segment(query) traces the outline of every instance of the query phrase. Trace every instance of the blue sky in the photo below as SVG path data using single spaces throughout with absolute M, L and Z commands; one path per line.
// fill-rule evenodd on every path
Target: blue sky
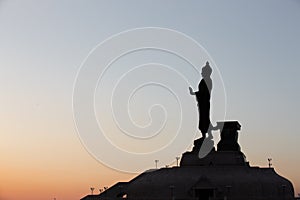
M 296 0 L 280 1 L 188 1 L 38 1 L 0 1 L 0 70 L 1 138 L 0 145 L 3 149 L 1 155 L 6 163 L 18 163 L 31 169 L 31 163 L 40 163 L 40 155 L 50 158 L 48 162 L 61 162 L 73 152 L 81 152 L 79 158 L 83 162 L 90 157 L 78 140 L 72 115 L 72 96 L 73 86 L 79 67 L 83 60 L 96 45 L 112 35 L 129 29 L 141 27 L 160 27 L 177 30 L 192 37 L 206 49 L 217 65 L 224 82 L 227 98 L 227 119 L 239 120 L 242 125 L 240 141 L 243 150 L 252 165 L 267 166 L 267 157 L 272 157 L 275 169 L 292 180 L 299 192 L 300 176 L 296 172 L 300 163 L 298 145 L 300 137 L 297 128 L 300 109 L 299 80 L 300 68 L 300 2 Z M 93 165 L 95 170 L 103 167 L 89 161 L 85 169 Z M 17 160 L 25 155 L 31 162 Z M 67 169 L 69 164 L 62 164 L 62 168 Z M 57 157 L 51 154 L 54 147 Z M 5 170 L 10 166 L 4 165 Z M 71 150 L 64 150 L 66 146 Z

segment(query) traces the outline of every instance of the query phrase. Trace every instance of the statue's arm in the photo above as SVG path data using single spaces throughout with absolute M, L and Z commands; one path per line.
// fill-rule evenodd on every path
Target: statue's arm
M 195 93 L 191 87 L 189 87 L 189 91 L 191 95 L 195 95 Z

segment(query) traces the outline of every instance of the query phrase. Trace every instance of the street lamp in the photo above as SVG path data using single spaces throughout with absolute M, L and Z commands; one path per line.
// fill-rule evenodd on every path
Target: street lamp
M 176 157 L 176 162 L 178 168 L 179 165 L 179 161 L 180 157 Z
M 157 164 L 159 161 L 160 160 L 155 160 L 155 165 L 157 170 Z
M 91 191 L 92 196 L 93 194 L 93 192 L 95 188 L 93 187 L 91 187 L 90 189 Z
M 272 158 L 268 158 L 268 164 L 270 169 L 272 165 L 272 162 L 271 164 Z

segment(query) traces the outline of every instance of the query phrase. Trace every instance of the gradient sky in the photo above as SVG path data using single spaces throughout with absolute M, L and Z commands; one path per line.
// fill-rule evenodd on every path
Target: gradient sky
M 72 112 L 72 94 L 74 81 L 81 62 L 96 45 L 110 36 L 125 30 L 139 27 L 152 26 L 173 29 L 191 36 L 209 52 L 219 69 L 225 85 L 227 100 L 227 112 L 226 119 L 238 119 L 243 126 L 239 139 L 242 149 L 251 165 L 266 167 L 268 157 L 272 157 L 275 170 L 281 175 L 290 179 L 294 185 L 296 193 L 300 192 L 299 155 L 299 142 L 300 138 L 297 127 L 300 110 L 300 78 L 300 2 L 296 0 L 278 1 L 219 1 L 108 1 L 0 1 L 0 109 L 0 137 L 0 200 L 45 200 L 49 199 L 66 200 L 79 199 L 90 192 L 90 186 L 97 188 L 113 185 L 116 181 L 129 181 L 135 174 L 123 173 L 106 167 L 91 156 L 82 145 L 77 135 Z M 154 168 L 154 162 L 150 162 L 149 168 Z M 194 124 L 198 119 L 193 117 Z

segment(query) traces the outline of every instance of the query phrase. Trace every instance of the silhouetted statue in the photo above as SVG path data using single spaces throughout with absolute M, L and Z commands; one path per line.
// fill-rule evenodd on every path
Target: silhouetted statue
M 206 62 L 206 65 L 202 68 L 202 72 L 201 74 L 203 78 L 200 82 L 198 86 L 198 91 L 194 92 L 192 88 L 190 87 L 189 86 L 190 94 L 192 95 L 196 95 L 197 103 L 198 101 L 199 119 L 199 128 L 202 134 L 203 138 L 205 138 L 208 131 L 211 126 L 210 115 L 210 96 L 212 88 L 212 81 L 210 77 L 211 73 L 212 73 L 212 69 L 209 64 L 209 62 Z

